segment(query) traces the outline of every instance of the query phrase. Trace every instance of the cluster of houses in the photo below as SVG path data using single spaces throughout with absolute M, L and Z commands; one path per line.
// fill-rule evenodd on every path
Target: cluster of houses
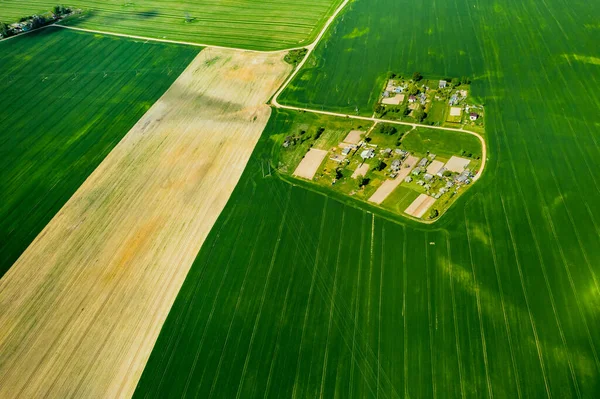
M 423 157 L 412 171 L 411 176 L 405 178 L 405 183 L 410 183 L 415 179 L 420 179 L 415 183 L 430 191 L 436 178 L 440 179 L 445 181 L 445 185 L 439 189 L 439 191 L 432 196 L 436 199 L 439 198 L 453 187 L 472 183 L 471 180 L 474 176 L 470 170 L 466 167 L 470 162 L 469 160 L 457 157 L 452 157 L 445 165 L 443 162 L 436 160 L 436 154 L 429 154 L 428 157 Z
M 22 21 L 8 25 L 7 29 L 5 33 L 0 32 L 0 39 L 7 37 L 14 36 L 55 22 L 64 17 L 69 15 L 73 12 L 72 9 L 61 6 L 56 6 L 54 12 L 50 12 L 43 15 L 34 15 L 20 19 Z

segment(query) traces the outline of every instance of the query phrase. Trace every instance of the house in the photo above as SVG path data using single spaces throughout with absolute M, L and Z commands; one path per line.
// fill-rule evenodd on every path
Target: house
M 411 173 L 416 176 L 420 174 L 422 172 L 422 168 L 420 167 L 416 167 L 416 169 L 415 167 Z
M 419 167 L 423 167 L 427 165 L 428 161 L 428 159 L 426 158 L 422 158 L 418 164 Z
M 388 148 L 382 151 L 382 152 L 385 157 L 386 155 L 386 157 L 391 155 L 392 151 L 392 149 L 390 148 Z
M 457 94 L 453 94 L 450 99 L 449 102 L 450 105 L 454 105 L 458 103 L 459 100 Z
M 436 154 L 430 153 L 428 156 L 431 161 L 432 159 L 432 161 L 436 158 Z
M 403 92 L 404 90 L 404 88 L 402 87 L 396 87 L 394 90 L 394 92 L 399 94 Z
M 412 95 L 410 95 L 408 101 L 410 102 L 408 103 L 412 103 L 416 102 L 416 96 Z
M 347 155 L 352 151 L 352 147 L 350 146 L 345 147 L 342 151 L 342 154 L 346 156 Z
M 450 188 L 454 186 L 454 183 L 451 181 L 449 181 L 447 182 L 445 187 L 449 189 Z
M 396 173 L 401 167 L 401 161 L 397 159 L 393 161 L 391 165 L 391 170 L 395 171 Z
M 394 153 L 401 156 L 403 158 L 405 158 L 408 154 L 408 152 L 404 150 L 398 148 L 394 150 Z
M 409 183 L 413 181 L 413 179 L 409 176 L 408 176 L 403 180 L 407 183 Z
M 479 115 L 476 113 L 470 113 L 470 120 L 472 121 L 476 121 L 478 119 Z
M 441 178 L 441 176 L 442 178 L 444 173 L 447 169 L 445 167 L 442 167 L 436 174 L 437 176 Z
M 373 149 L 371 148 L 361 152 L 361 158 L 364 160 L 372 158 L 375 156 L 375 153 Z
M 426 98 L 427 98 L 425 94 L 424 93 L 420 93 L 419 95 L 418 93 L 418 97 L 421 103 L 424 104 L 426 103 Z
M 423 177 L 424 180 L 428 182 L 432 180 L 433 179 L 433 175 L 432 175 L 428 173 L 426 173 Z
M 440 80 L 439 83 L 439 88 L 442 89 L 447 87 L 447 81 L 445 80 Z
M 386 90 L 386 91 L 383 92 L 383 97 L 385 98 L 389 98 L 390 96 L 390 92 Z

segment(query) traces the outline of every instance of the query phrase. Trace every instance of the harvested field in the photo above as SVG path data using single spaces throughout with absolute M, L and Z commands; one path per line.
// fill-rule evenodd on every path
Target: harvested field
M 294 171 L 294 175 L 300 177 L 311 180 L 314 176 L 320 165 L 327 154 L 328 151 L 311 148 Z
M 407 209 L 406 207 L 405 213 L 418 218 L 421 218 L 425 213 L 433 204 L 436 200 L 432 197 L 425 194 L 420 194 L 411 204 Z
M 200 248 L 238 181 L 271 112 L 265 103 L 290 71 L 281 54 L 260 54 L 211 49 L 210 53 L 201 52 L 166 93 L 128 133 L 45 228 L 0 282 L 0 397 L 127 397 L 131 396 L 168 312 Z
M 406 97 L 402 94 L 401 94 L 391 97 L 385 98 L 382 100 L 382 104 L 387 105 L 398 105 L 404 101 L 404 97 Z
M 344 143 L 354 144 L 358 144 L 362 139 L 363 135 L 365 135 L 364 131 L 357 130 L 353 130 L 348 133 L 348 134 L 344 140 Z
M 462 112 L 462 109 L 459 107 L 451 107 L 450 112 L 450 116 L 461 116 Z
M 426 168 L 427 173 L 434 175 L 435 174 L 444 166 L 444 163 L 440 161 L 436 160 L 435 160 Z
M 367 173 L 369 169 L 369 165 L 365 163 L 364 163 L 358 167 L 353 173 L 351 177 L 354 179 L 358 178 L 358 176 L 366 176 Z
M 467 168 L 470 163 L 470 160 L 461 157 L 453 156 L 452 156 L 449 161 L 445 164 L 445 168 L 450 171 L 454 172 L 459 173 L 463 172 L 465 168 Z
M 386 180 L 375 192 L 369 199 L 368 201 L 373 203 L 380 204 L 396 189 L 409 174 L 419 160 L 420 159 L 414 156 L 410 156 L 402 163 L 402 167 L 395 179 Z

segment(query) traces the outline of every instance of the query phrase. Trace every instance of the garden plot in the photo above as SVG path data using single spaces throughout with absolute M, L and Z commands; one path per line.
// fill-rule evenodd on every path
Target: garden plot
M 467 159 L 455 156 L 452 156 L 448 162 L 446 163 L 444 167 L 448 170 L 452 172 L 461 173 L 467 168 L 471 161 Z
M 395 179 L 386 180 L 369 199 L 368 201 L 373 203 L 380 204 L 398 187 L 409 174 L 419 160 L 420 159 L 414 156 L 409 156 L 403 163 L 401 168 L 397 175 Z
M 327 155 L 328 151 L 317 149 L 312 148 L 308 152 L 297 167 L 294 172 L 294 176 L 300 177 L 311 180 L 314 176 L 317 171 L 323 160 Z
M 408 208 L 406 208 L 405 213 L 418 218 L 421 218 L 430 207 L 434 204 L 436 200 L 432 197 L 425 194 L 422 194 L 410 204 Z
M 291 71 L 280 53 L 257 53 L 213 49 L 198 55 L 185 71 L 104 160 L 29 247 L 0 282 L 0 351 L 0 397 L 89 397 L 131 397 L 167 314 L 201 246 L 231 194 L 269 118 L 271 110 L 265 103 Z

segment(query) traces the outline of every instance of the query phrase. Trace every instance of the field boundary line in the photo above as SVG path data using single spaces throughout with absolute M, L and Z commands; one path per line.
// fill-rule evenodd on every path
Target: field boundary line
M 455 293 L 454 289 L 453 270 L 453 263 L 451 257 L 451 250 L 450 237 L 448 231 L 445 232 L 446 240 L 447 262 L 448 262 L 450 278 L 450 288 L 452 301 L 453 317 L 453 322 L 455 333 L 455 341 L 457 352 L 457 361 L 460 385 L 461 393 L 461 398 L 465 399 L 465 390 L 463 382 L 462 362 L 460 353 L 461 353 L 460 339 L 457 316 L 456 305 Z
M 467 211 L 469 204 L 476 198 L 480 198 L 477 196 L 473 196 L 465 205 L 464 209 L 466 237 L 469 249 L 469 255 L 472 274 L 475 287 L 475 293 L 479 322 L 482 345 L 482 351 L 486 375 L 486 381 L 488 392 L 488 397 L 493 399 L 493 392 L 489 372 L 487 349 L 481 305 L 481 300 L 479 282 L 478 284 L 473 258 L 473 254 L 471 242 L 471 234 L 469 234 L 469 223 L 467 215 Z
M 520 261 L 518 257 L 518 251 L 516 242 L 509 221 L 503 197 L 500 196 L 503 211 L 513 249 L 516 264 L 520 279 L 521 286 L 526 304 L 534 337 L 539 359 L 547 395 L 550 399 L 552 397 L 543 359 L 542 348 L 538 337 L 537 330 L 530 306 Z
M 354 323 L 352 345 L 351 367 L 350 376 L 349 397 L 353 397 L 354 386 L 353 382 L 354 380 L 355 358 L 356 336 L 356 332 L 358 320 L 359 308 L 358 303 L 361 284 L 361 272 L 363 264 L 363 252 L 365 244 L 365 222 L 367 213 L 363 211 L 361 223 L 361 234 L 359 254 L 359 259 L 357 275 L 356 288 L 353 295 L 354 315 Z
M 499 270 L 497 262 L 497 258 L 496 249 L 494 245 L 494 241 L 490 239 L 490 246 L 495 273 L 500 295 L 500 299 L 503 316 L 511 358 L 513 369 L 518 398 L 521 399 L 522 396 L 519 378 L 519 373 L 512 342 L 510 325 L 506 311 L 503 286 L 499 274 Z M 482 209 L 487 228 L 487 234 L 491 237 L 493 237 L 492 229 L 490 225 L 485 203 L 482 202 Z M 555 304 L 552 302 L 553 308 Z
M 292 190 L 291 187 L 288 191 L 285 204 L 285 208 L 278 231 L 278 234 L 275 246 L 272 255 L 264 286 L 259 309 L 256 317 L 252 334 L 241 376 L 236 397 L 239 398 L 241 394 L 250 359 L 258 325 L 262 314 L 268 288 L 275 261 L 277 257 L 283 231 L 287 217 Z
M 292 398 L 296 397 L 300 373 L 299 371 L 302 358 L 302 349 L 310 307 L 310 305 L 313 293 L 320 253 L 321 245 L 320 245 L 325 223 L 325 220 L 328 202 L 326 197 L 324 204 L 318 238 L 314 264 L 310 288 L 307 301 L 307 305 L 304 318 L 298 352 L 298 358 L 296 366 L 296 370 L 292 392 Z M 239 395 L 235 398 L 239 399 Z
M 433 397 L 436 398 L 437 396 L 436 378 L 434 348 L 434 334 L 432 326 L 431 297 L 431 286 L 429 258 L 429 233 L 425 233 L 425 252 L 425 267 L 426 271 L 427 303 L 428 323 L 429 337 L 429 345 L 431 364 L 432 381 L 432 385 Z
M 327 367 L 329 355 L 329 345 L 334 315 L 334 311 L 335 299 L 337 288 L 337 278 L 339 267 L 341 253 L 343 240 L 339 239 L 338 246 L 336 262 L 336 266 L 333 278 L 333 287 L 330 304 L 330 308 L 328 326 L 327 338 L 325 346 L 325 352 L 324 356 L 321 380 L 320 387 L 320 392 L 319 397 L 323 399 L 323 392 L 325 384 L 327 372 Z M 342 213 L 342 218 L 340 224 L 340 237 L 343 233 L 345 220 L 345 207 Z

